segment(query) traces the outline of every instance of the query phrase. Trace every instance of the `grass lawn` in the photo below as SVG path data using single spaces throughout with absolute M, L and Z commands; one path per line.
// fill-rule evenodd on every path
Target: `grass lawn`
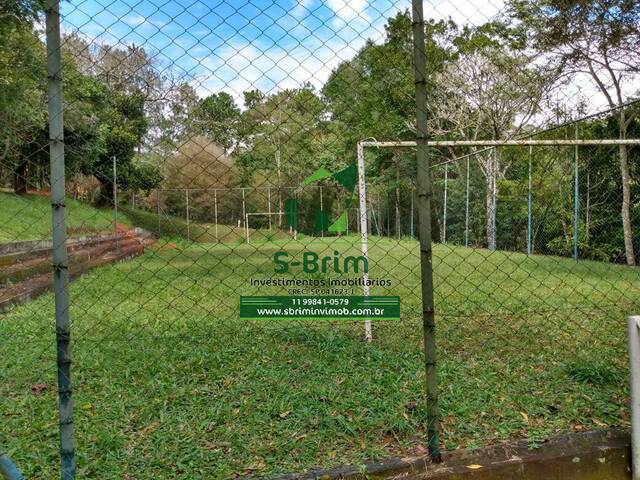
M 419 250 L 416 241 L 372 239 L 370 277 L 392 279 L 390 288 L 374 288 L 372 293 L 402 296 L 402 319 L 375 323 L 373 344 L 363 343 L 361 321 L 247 321 L 238 319 L 239 295 L 286 294 L 283 288 L 251 288 L 249 278 L 274 278 L 272 256 L 276 250 L 357 253 L 358 237 L 245 244 L 195 244 L 166 238 L 141 258 L 96 270 L 71 285 L 75 398 L 79 478 L 112 479 L 165 479 L 224 478 L 251 473 L 257 476 L 368 461 L 390 455 L 411 455 L 425 439 L 424 378 L 420 309 Z M 437 245 L 434 250 L 442 442 L 446 448 L 473 447 L 517 437 L 529 438 L 533 445 L 554 433 L 628 423 L 626 374 L 625 317 L 640 305 L 640 269 L 589 262 Z M 47 294 L 0 317 L 1 346 L 0 365 L 0 443 L 30 479 L 56 479 L 58 463 L 53 297 Z
M 0 243 L 27 240 L 49 239 L 51 235 L 51 205 L 49 197 L 35 194 L 19 195 L 4 192 L 0 192 L 0 239 Z M 66 198 L 68 234 L 72 236 L 90 235 L 103 232 L 110 232 L 113 228 L 113 211 L 109 209 L 97 209 L 75 200 Z M 119 218 L 119 222 L 128 225 L 131 223 L 122 214 Z
M 162 212 L 159 216 L 154 212 L 126 207 L 122 210 L 135 225 L 140 227 L 159 236 L 175 237 L 183 239 L 188 239 L 200 243 L 244 243 L 246 239 L 246 233 L 244 227 L 233 226 L 222 224 L 203 223 L 191 221 L 188 225 L 185 219 Z M 250 240 L 256 241 L 291 239 L 291 234 L 281 231 L 249 228 Z

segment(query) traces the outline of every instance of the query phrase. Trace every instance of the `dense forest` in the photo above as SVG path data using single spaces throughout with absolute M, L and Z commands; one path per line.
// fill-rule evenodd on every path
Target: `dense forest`
M 195 79 L 171 63 L 166 56 L 142 47 L 93 41 L 78 31 L 66 31 L 63 40 L 66 163 L 69 194 L 100 205 L 110 205 L 114 186 L 111 163 L 118 161 L 116 184 L 126 199 L 137 198 L 137 205 L 178 215 L 185 209 L 184 189 L 191 189 L 191 215 L 197 222 L 212 222 L 213 188 L 219 189 L 220 222 L 235 224 L 240 188 L 246 189 L 250 212 L 281 211 L 287 189 L 297 188 L 310 173 L 322 166 L 333 173 L 355 162 L 357 141 L 368 138 L 383 140 L 412 140 L 416 137 L 412 27 L 409 11 L 400 11 L 387 20 L 384 39 L 367 41 L 353 58 L 340 62 L 319 89 L 309 82 L 293 88 L 236 92 L 232 80 L 224 90 L 202 94 Z M 640 2 L 632 0 L 565 2 L 557 0 L 510 0 L 501 15 L 481 25 L 459 25 L 450 20 L 428 20 L 424 26 L 427 40 L 429 132 L 432 139 L 582 138 L 640 138 L 637 96 L 640 67 Z M 432 167 L 434 240 L 509 250 L 527 251 L 528 181 L 531 170 L 534 253 L 571 255 L 573 231 L 575 163 L 579 172 L 579 256 L 634 265 L 640 245 L 639 148 L 626 146 L 481 149 L 476 147 L 430 148 Z M 0 5 L 0 182 L 18 194 L 47 189 L 48 152 L 46 58 L 41 5 L 35 0 L 9 0 Z M 387 236 L 415 235 L 414 211 L 416 167 L 414 150 L 399 149 L 367 150 L 367 175 L 374 233 Z M 339 211 L 343 197 L 326 193 L 322 199 L 325 209 Z M 320 202 L 318 188 L 300 192 L 311 206 Z M 300 229 L 311 234 L 313 221 L 302 220 Z M 328 181 L 325 192 L 339 189 Z

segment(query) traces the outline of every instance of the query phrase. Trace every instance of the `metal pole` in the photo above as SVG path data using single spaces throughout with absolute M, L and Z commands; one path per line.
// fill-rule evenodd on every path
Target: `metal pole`
M 321 236 L 323 239 L 324 235 L 324 226 L 323 205 L 323 189 L 321 185 L 319 188 L 320 203 L 321 221 Z
M 359 193 L 360 227 L 361 253 L 368 264 L 368 222 L 366 196 L 365 162 L 364 159 L 364 149 L 360 141 L 357 145 L 357 156 L 358 178 Z M 363 296 L 368 297 L 370 294 L 370 289 L 368 284 L 369 277 L 368 272 L 363 269 Z M 365 340 L 370 343 L 372 339 L 372 323 L 370 319 L 365 319 Z M 348 208 L 347 210 L 347 227 L 348 225 Z
M 157 213 L 158 235 L 162 234 L 161 233 L 161 227 L 160 208 L 160 190 L 156 190 L 157 209 Z
M 527 220 L 527 254 L 531 255 L 533 250 L 532 239 L 532 146 L 529 146 L 529 152 L 528 175 L 528 197 Z
M 443 212 L 443 224 L 442 239 L 442 243 L 446 243 L 447 218 L 448 182 L 448 164 L 445 164 L 444 188 Z
M 573 259 L 578 260 L 578 247 L 579 225 L 579 177 L 578 154 L 578 147 L 577 143 L 574 147 L 574 204 L 573 247 Z M 576 123 L 575 130 L 575 137 L 577 141 L 578 127 Z
M 118 235 L 118 229 L 117 225 L 118 221 L 118 210 L 117 187 L 117 168 L 116 155 L 112 156 L 113 176 L 113 193 L 114 215 L 114 232 L 115 238 L 116 248 L 119 249 Z
M 346 217 L 346 234 L 348 237 L 349 233 L 349 223 L 350 219 L 349 214 L 349 209 L 348 207 L 345 211 Z
M 271 209 L 271 188 L 269 185 L 268 190 L 268 226 L 270 232 L 272 229 Z
M 640 316 L 630 316 L 628 319 L 628 341 L 630 372 L 631 414 L 631 454 L 632 480 L 640 480 Z
M 436 358 L 435 327 L 434 296 L 431 227 L 431 206 L 432 192 L 427 145 L 428 132 L 427 127 L 426 52 L 423 9 L 423 0 L 412 0 L 412 23 L 414 46 L 416 107 L 417 149 L 416 153 L 419 208 L 420 247 L 423 326 L 426 378 L 427 430 L 429 453 L 433 462 L 439 463 L 442 459 L 440 449 L 438 430 L 439 421 Z
M 217 189 L 214 189 L 214 220 L 215 232 L 216 242 L 219 242 L 218 229 L 218 208 L 217 193 Z
M 50 150 L 52 222 L 53 264 L 53 279 L 55 295 L 55 309 L 57 356 L 57 378 L 58 386 L 61 480 L 73 480 L 75 476 L 75 449 L 71 371 L 71 361 L 69 307 L 69 296 L 68 289 L 69 281 L 66 239 L 65 173 L 62 80 L 59 4 L 57 0 L 46 0 L 45 8 L 46 14 L 46 37 L 48 81 L 48 106 Z
M 492 182 L 492 232 L 493 230 L 492 239 L 492 245 L 490 249 L 494 251 L 497 247 L 497 231 L 496 227 L 497 223 L 496 221 L 497 215 L 497 178 L 498 160 L 497 151 L 495 148 L 493 151 Z
M 244 227 L 245 233 L 245 237 L 248 244 L 248 233 L 247 224 L 246 211 L 245 194 L 245 190 L 246 189 L 242 188 L 242 212 Z
M 411 239 L 414 239 L 414 201 L 415 189 L 413 183 L 411 185 L 411 191 L 410 212 L 410 233 Z
M 185 188 L 186 206 L 186 214 L 187 234 L 187 238 L 189 242 L 190 240 L 190 228 L 189 207 L 189 190 Z
M 585 216 L 586 214 L 585 221 L 585 238 L 588 245 L 590 238 L 590 174 L 587 167 L 586 190 L 586 197 Z
M 465 247 L 468 247 L 469 243 L 469 217 L 470 183 L 470 160 L 467 156 L 466 165 L 466 185 L 465 208 Z
M 249 244 L 250 242 L 248 226 L 248 220 L 249 214 L 245 214 L 245 227 L 246 243 Z

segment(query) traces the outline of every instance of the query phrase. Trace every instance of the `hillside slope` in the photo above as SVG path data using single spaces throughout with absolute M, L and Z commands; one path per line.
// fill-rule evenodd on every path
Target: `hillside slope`
M 51 209 L 49 197 L 34 194 L 22 195 L 0 192 L 0 243 L 4 243 L 25 240 L 48 239 L 51 235 Z M 113 211 L 109 209 L 97 209 L 68 197 L 66 201 L 67 211 L 67 232 L 71 236 L 91 235 L 111 231 L 113 227 Z M 130 223 L 125 215 L 120 215 L 118 221 L 130 227 Z

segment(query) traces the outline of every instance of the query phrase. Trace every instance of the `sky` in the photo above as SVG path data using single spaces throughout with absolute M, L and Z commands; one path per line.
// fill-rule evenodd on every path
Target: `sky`
M 243 91 L 256 88 L 268 93 L 309 83 L 317 88 L 321 87 L 335 67 L 345 60 L 352 58 L 368 39 L 380 43 L 384 37 L 384 26 L 388 18 L 410 7 L 411 0 L 83 0 L 62 2 L 63 27 L 65 31 L 76 31 L 95 42 L 111 44 L 135 44 L 154 54 L 160 70 L 170 67 L 190 82 L 201 97 L 221 91 L 229 92 L 240 104 Z M 458 23 L 480 24 L 499 13 L 504 5 L 502 0 L 485 1 L 471 0 L 432 0 L 424 3 L 425 17 L 438 19 L 450 17 Z

